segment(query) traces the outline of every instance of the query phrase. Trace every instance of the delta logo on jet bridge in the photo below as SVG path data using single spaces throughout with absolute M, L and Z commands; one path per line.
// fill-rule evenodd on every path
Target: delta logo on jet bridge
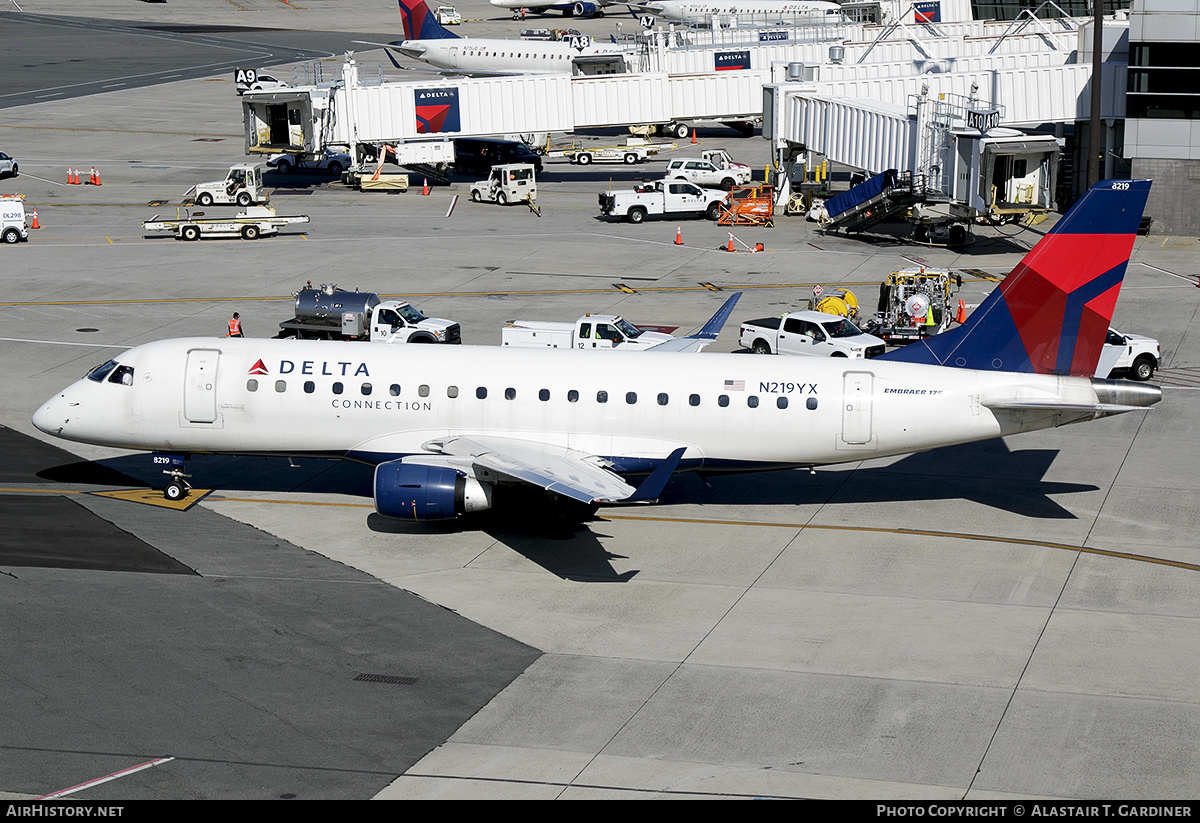
M 714 58 L 716 71 L 737 70 L 746 70 L 750 69 L 750 52 L 747 50 L 732 52 L 716 52 Z
M 941 22 L 940 13 L 940 0 L 932 0 L 934 1 L 916 2 L 914 5 L 914 21 L 917 23 L 932 23 Z
M 429 134 L 461 131 L 459 104 L 457 88 L 439 88 L 435 89 L 420 89 L 414 90 L 415 113 L 417 134 Z

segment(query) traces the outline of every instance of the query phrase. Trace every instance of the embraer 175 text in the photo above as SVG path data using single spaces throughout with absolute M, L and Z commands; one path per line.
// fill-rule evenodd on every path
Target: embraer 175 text
M 165 340 L 134 347 L 48 400 L 32 418 L 37 429 L 57 437 L 97 445 L 154 452 L 159 462 L 188 452 L 349 458 L 375 465 L 374 503 L 381 515 L 419 521 L 445 519 L 490 507 L 496 486 L 527 483 L 584 506 L 655 499 L 677 469 L 710 473 L 835 464 L 977 441 L 1139 410 L 1162 399 L 1158 387 L 1093 378 L 1150 188 L 1149 181 L 1105 181 L 1089 190 L 959 328 L 869 361 L 718 354 L 522 349 L 466 346 L 358 345 L 322 341 L 203 338 Z
M 573 61 L 623 53 L 623 48 L 614 44 L 596 44 L 589 36 L 579 35 L 560 41 L 539 41 L 516 39 L 481 39 L 461 38 L 440 25 L 424 0 L 398 0 L 406 40 L 389 43 L 386 47 L 445 71 L 462 74 L 534 74 L 571 73 Z

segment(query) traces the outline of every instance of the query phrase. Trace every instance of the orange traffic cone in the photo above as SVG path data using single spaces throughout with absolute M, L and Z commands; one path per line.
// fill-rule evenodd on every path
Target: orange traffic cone
M 422 194 L 424 197 L 430 194 L 427 178 L 424 179 Z
M 73 182 L 72 174 L 72 170 L 69 166 L 68 169 L 67 176 L 68 178 L 67 183 L 70 184 Z
M 696 130 L 697 129 L 693 128 L 691 139 L 691 144 L 695 144 L 698 142 L 696 136 Z
M 90 172 L 88 184 L 91 185 L 98 185 L 97 169 L 94 166 L 90 168 Z
M 32 210 L 32 218 L 31 229 L 40 229 L 41 227 L 39 223 L 38 217 L 36 209 Z
M 674 241 L 675 245 L 683 245 L 681 230 L 681 226 L 677 225 L 677 232 L 676 237 Z
M 73 177 L 71 181 L 73 185 L 81 185 L 78 168 L 72 170 Z
M 734 235 L 730 232 L 727 246 L 726 251 L 731 252 L 735 252 L 734 243 Z
M 957 323 L 961 324 L 965 322 L 966 316 L 965 303 L 961 298 L 958 303 L 956 318 L 955 319 Z
M 95 171 L 95 178 L 94 185 L 103 185 L 100 178 L 100 172 L 98 168 Z

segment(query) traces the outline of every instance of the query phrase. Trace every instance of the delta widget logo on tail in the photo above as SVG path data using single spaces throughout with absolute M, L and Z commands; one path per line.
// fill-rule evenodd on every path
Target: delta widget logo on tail
M 414 89 L 416 128 L 418 134 L 431 134 L 461 131 L 458 94 L 458 88 L 438 88 L 434 89 Z

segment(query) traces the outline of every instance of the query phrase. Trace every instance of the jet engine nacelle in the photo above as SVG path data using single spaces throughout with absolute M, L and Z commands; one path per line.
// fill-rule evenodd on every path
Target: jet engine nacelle
M 596 15 L 600 12 L 600 7 L 598 3 L 588 2 L 576 2 L 572 7 L 572 16 L 579 17 L 590 18 Z
M 374 477 L 374 501 L 377 512 L 383 516 L 419 522 L 452 519 L 462 514 L 489 509 L 492 504 L 492 487 L 451 467 L 410 464 L 397 460 L 377 465 Z

